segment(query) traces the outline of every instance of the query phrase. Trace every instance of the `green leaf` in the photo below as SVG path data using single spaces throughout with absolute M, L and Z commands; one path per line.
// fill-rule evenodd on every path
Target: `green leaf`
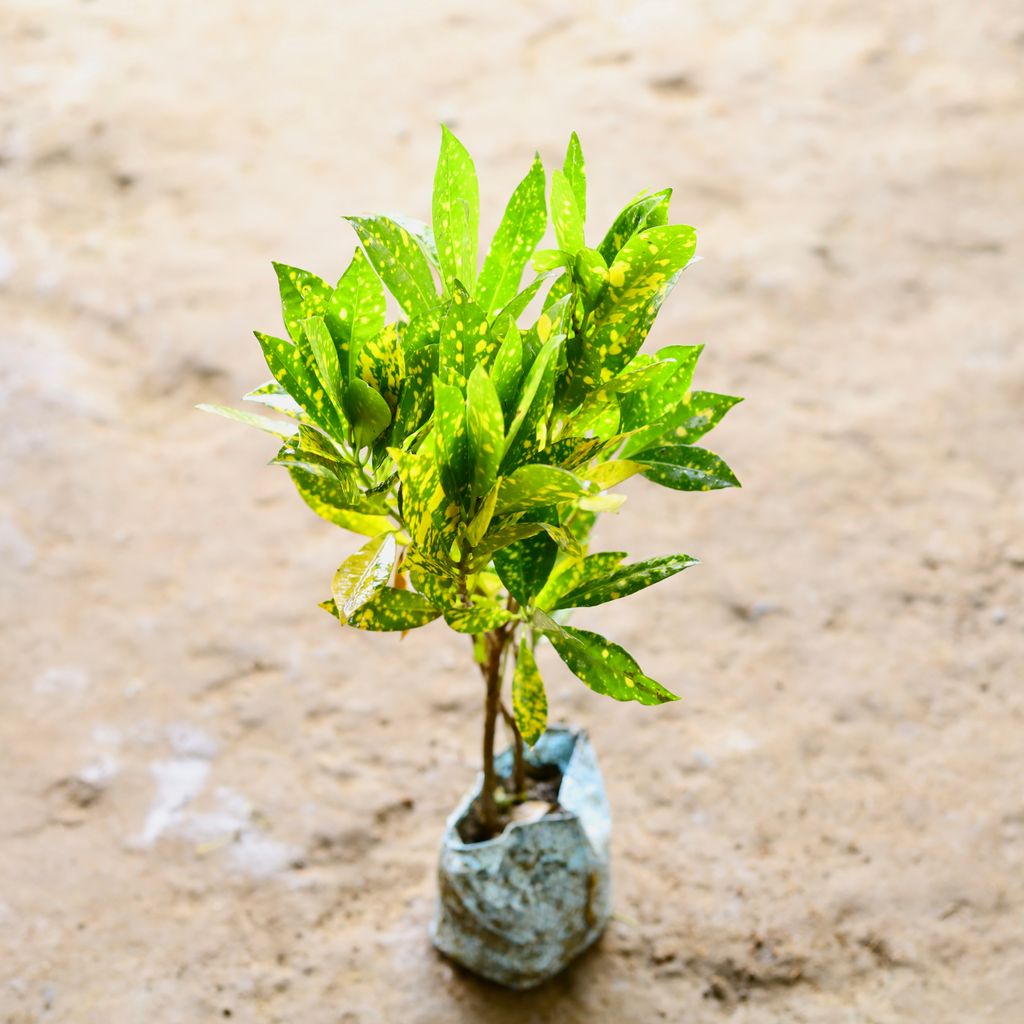
M 520 605 L 527 606 L 536 594 L 542 590 L 553 568 L 558 552 L 558 546 L 548 534 L 542 532 L 516 542 L 495 552 L 493 557 L 495 569 L 504 586 Z
M 425 555 L 435 566 L 450 567 L 450 552 L 457 523 L 455 515 L 449 513 L 450 505 L 440 481 L 437 455 L 435 446 L 426 442 L 420 452 L 414 455 L 391 447 L 388 452 L 395 461 L 401 483 L 401 512 L 418 554 Z
M 470 448 L 466 419 L 466 402 L 459 388 L 445 383 L 438 377 L 434 378 L 434 421 L 440 479 L 447 497 L 455 502 L 464 503 L 468 501 L 472 479 L 472 468 Z
M 469 377 L 466 402 L 466 416 L 473 478 L 471 492 L 473 497 L 485 494 L 493 487 L 504 451 L 504 420 L 501 403 L 495 386 L 482 365 L 477 365 Z
M 595 484 L 603 490 L 613 487 L 636 474 L 643 472 L 646 468 L 645 464 L 626 460 L 612 460 L 605 462 L 600 462 L 583 472 L 579 474 L 582 479 Z
M 593 578 L 579 584 L 560 596 L 553 608 L 590 607 L 622 598 L 670 577 L 697 563 L 696 559 L 686 555 L 674 555 L 654 558 L 616 568 L 599 578 Z
M 599 581 L 616 569 L 627 556 L 625 552 L 612 552 L 590 554 L 579 560 L 567 559 L 562 561 L 551 576 L 541 592 L 537 595 L 536 604 L 540 608 L 552 610 L 558 607 L 557 603 L 561 595 L 592 581 Z
M 476 298 L 484 310 L 490 313 L 505 306 L 514 299 L 526 265 L 545 232 L 547 224 L 544 169 L 538 156 L 526 176 L 515 189 L 507 205 L 501 222 L 492 242 L 477 283 Z
M 540 276 L 524 289 L 501 310 L 501 315 L 510 315 L 514 321 L 521 316 L 547 279 L 546 276 Z
M 342 562 L 335 574 L 332 584 L 332 594 L 341 622 L 347 622 L 353 612 L 367 603 L 390 579 L 397 555 L 397 546 L 393 533 L 387 532 L 373 539 Z
M 525 743 L 531 748 L 547 729 L 548 707 L 544 685 L 532 651 L 526 637 L 523 637 L 520 643 L 512 685 L 512 696 L 513 712 L 517 728 Z
M 538 534 L 545 528 L 543 524 L 517 522 L 502 524 L 487 534 L 479 546 L 473 553 L 469 568 L 470 572 L 477 573 L 484 569 L 497 552 L 522 539 Z
M 201 403 L 195 407 L 200 410 L 215 414 L 264 431 L 285 440 L 293 439 L 296 435 L 296 431 L 290 424 L 275 420 L 262 415 L 217 404 Z
M 314 355 L 317 373 L 320 382 L 337 409 L 343 412 L 342 391 L 344 384 L 338 354 L 333 340 L 322 317 L 311 317 L 301 321 L 301 325 L 305 333 L 305 337 Z
M 551 213 L 559 249 L 568 254 L 574 254 L 584 246 L 584 222 L 571 185 L 563 172 L 556 170 L 552 176 Z
M 455 631 L 466 634 L 477 635 L 497 629 L 514 618 L 511 612 L 502 607 L 491 604 L 483 604 L 465 608 L 450 608 L 444 611 L 445 622 Z
M 523 373 L 523 346 L 519 328 L 512 322 L 494 360 L 491 377 L 503 409 L 509 411 L 516 397 Z
M 561 249 L 543 249 L 535 252 L 531 262 L 533 269 L 540 274 L 546 274 L 557 269 L 572 269 L 575 261 L 574 255 Z
M 642 195 L 633 200 L 622 210 L 598 248 L 607 265 L 612 263 L 625 243 L 637 232 L 647 227 L 662 225 L 666 223 L 668 206 L 672 195 L 672 189 L 665 189 L 649 195 Z
M 634 461 L 645 463 L 648 468 L 643 474 L 647 479 L 672 489 L 684 491 L 707 491 L 741 486 L 739 481 L 723 459 L 705 449 L 682 444 L 648 448 L 632 457 Z
M 354 430 L 354 442 L 357 449 L 369 445 L 387 428 L 391 421 L 391 410 L 384 398 L 362 379 L 354 379 L 348 385 L 343 396 L 344 410 Z
M 520 467 L 508 477 L 502 479 L 499 490 L 497 513 L 502 514 L 538 506 L 552 505 L 577 498 L 585 489 L 581 481 L 570 472 L 558 467 L 540 464 L 528 464 Z
M 286 340 L 255 332 L 269 369 L 277 382 L 283 386 L 310 418 L 338 440 L 343 440 L 347 432 L 344 422 L 317 377 L 307 366 L 302 353 L 296 346 Z
M 391 587 L 383 587 L 368 601 L 351 614 L 347 622 L 349 626 L 370 631 L 406 631 L 426 624 L 439 617 L 441 613 L 422 595 L 413 591 Z
M 555 356 L 563 342 L 561 336 L 555 335 L 548 338 L 530 367 L 518 396 L 512 421 L 506 433 L 506 456 L 501 470 L 508 474 L 524 461 L 528 455 L 540 447 L 536 435 L 536 427 L 550 410 L 550 401 L 553 390 L 555 371 Z M 523 440 L 519 440 L 520 430 L 523 434 Z
M 470 548 L 475 548 L 480 544 L 490 527 L 496 506 L 498 491 L 498 487 L 493 487 L 486 495 L 480 506 L 466 530 L 466 541 Z
M 574 278 L 578 282 L 586 308 L 591 309 L 597 304 L 608 281 L 608 269 L 602 257 L 596 250 L 584 247 L 577 252 L 572 268 Z
M 296 343 L 303 338 L 302 321 L 308 317 L 326 314 L 330 309 L 333 289 L 320 277 L 308 271 L 274 262 L 273 266 L 278 279 L 284 324 L 289 335 Z
M 362 513 L 352 510 L 350 496 L 343 486 L 336 481 L 319 478 L 298 468 L 290 468 L 290 475 L 302 499 L 318 516 L 343 528 L 367 536 L 376 536 L 392 527 L 391 521 L 386 516 Z
M 690 444 L 699 439 L 712 429 L 730 409 L 743 400 L 738 397 L 702 391 L 697 391 L 692 393 L 667 417 L 666 432 L 674 441 Z
M 661 305 L 694 253 L 696 242 L 695 232 L 689 226 L 676 225 L 646 229 L 629 240 L 608 269 L 608 284 L 591 316 L 591 330 L 573 368 L 573 393 L 583 393 L 609 381 L 631 361 L 645 339 Z
M 386 326 L 371 338 L 364 341 L 358 349 L 352 348 L 353 363 L 350 376 L 364 381 L 389 400 L 389 406 L 397 402 L 402 382 L 406 375 L 405 354 L 398 323 L 393 323 Z
M 345 218 L 354 228 L 374 269 L 407 315 L 411 317 L 436 305 L 438 299 L 433 276 L 427 259 L 414 236 L 406 229 L 389 217 L 383 216 L 358 217 L 353 216 Z
M 438 345 L 430 344 L 416 349 L 405 356 L 406 368 L 396 409 L 392 443 L 400 444 L 426 422 L 433 410 L 433 380 L 438 368 Z
M 351 363 L 351 353 L 359 351 L 366 341 L 378 334 L 384 328 L 386 316 L 386 298 L 380 279 L 371 267 L 364 250 L 357 248 L 350 264 L 337 283 L 332 299 L 332 305 L 339 321 L 348 332 L 348 350 Z M 349 366 L 345 366 L 348 376 L 352 376 Z
M 303 411 L 301 407 L 276 380 L 272 380 L 242 396 L 243 400 L 250 401 L 264 405 L 282 414 L 295 419 L 302 419 Z
M 439 348 L 439 377 L 447 384 L 458 384 L 463 387 L 473 368 L 480 362 L 486 363 L 491 353 L 499 344 L 490 335 L 487 317 L 483 310 L 470 300 L 464 288 L 457 284 L 453 288 L 451 302 L 441 321 Z
M 563 173 L 570 186 L 582 221 L 585 221 L 587 208 L 585 163 L 581 145 L 576 131 L 571 134 L 563 167 Z
M 564 626 L 556 630 L 546 625 L 540 627 L 569 669 L 592 690 L 620 701 L 636 701 L 645 705 L 661 704 L 679 699 L 659 683 L 643 673 L 638 664 L 624 649 L 596 633 Z
M 456 279 L 472 292 L 476 281 L 479 208 L 478 184 L 474 164 L 467 150 L 446 127 L 442 125 L 442 141 L 435 174 L 432 207 L 432 218 L 440 266 L 446 287 L 450 290 Z

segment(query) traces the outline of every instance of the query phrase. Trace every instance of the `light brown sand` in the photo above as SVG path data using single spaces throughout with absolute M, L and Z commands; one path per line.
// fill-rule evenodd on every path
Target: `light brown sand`
M 314 1024 L 647 1024 L 651 1022 L 999 1022 L 1024 1021 L 1024 822 L 1022 716 L 1024 188 L 1024 12 L 1012 2 L 476 4 L 0 0 L 0 625 L 0 1021 L 121 1024 L 232 1021 Z M 742 491 L 682 497 L 641 484 L 598 539 L 641 556 L 683 550 L 704 559 L 698 570 L 578 621 L 608 631 L 686 700 L 660 710 L 610 704 L 545 660 L 555 714 L 591 727 L 616 809 L 617 919 L 596 951 L 544 990 L 511 996 L 458 973 L 434 956 L 426 936 L 441 823 L 476 771 L 480 693 L 463 641 L 435 625 L 405 639 L 343 632 L 317 608 L 336 563 L 358 544 L 302 507 L 263 437 L 191 410 L 197 400 L 231 401 L 266 377 L 250 328 L 278 329 L 271 258 L 337 275 L 353 247 L 339 213 L 385 209 L 426 216 L 440 118 L 448 119 L 477 158 L 489 228 L 537 146 L 551 166 L 575 127 L 589 155 L 592 221 L 600 227 L 640 187 L 674 185 L 676 218 L 698 225 L 705 262 L 688 272 L 656 328 L 659 343 L 706 341 L 700 385 L 749 397 L 714 437 L 747 486 Z

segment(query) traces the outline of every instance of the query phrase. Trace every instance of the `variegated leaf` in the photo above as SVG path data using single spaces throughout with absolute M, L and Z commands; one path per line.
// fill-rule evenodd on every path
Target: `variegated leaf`
M 332 303 L 339 321 L 348 332 L 348 353 L 358 352 L 367 341 L 383 329 L 386 315 L 386 300 L 381 281 L 370 264 L 363 249 L 357 248 L 350 264 L 339 280 L 332 296 Z M 348 376 L 352 376 L 349 366 L 344 366 Z
M 598 248 L 607 265 L 612 263 L 625 243 L 638 231 L 648 227 L 664 225 L 667 221 L 667 212 L 672 193 L 672 189 L 665 189 L 652 194 L 642 195 L 632 201 L 622 210 Z
M 422 626 L 439 617 L 441 612 L 430 604 L 427 598 L 417 592 L 385 586 L 369 600 L 350 615 L 346 625 L 369 631 L 405 631 Z
M 437 293 L 432 272 L 427 259 L 414 236 L 405 228 L 386 216 L 353 217 L 346 218 L 356 231 L 370 262 L 385 285 L 409 317 L 428 310 L 437 303 Z
M 446 287 L 451 290 L 455 280 L 460 282 L 471 292 L 476 284 L 479 210 L 478 184 L 474 164 L 467 150 L 446 127 L 442 125 L 442 141 L 435 174 L 432 207 L 432 217 L 439 262 Z
M 501 403 L 495 387 L 483 366 L 477 365 L 470 375 L 467 388 L 466 405 L 466 422 L 469 445 L 469 455 L 472 472 L 471 496 L 476 497 L 485 494 L 493 488 L 504 451 L 504 420 Z
M 447 384 L 457 384 L 463 387 L 475 365 L 482 362 L 486 365 L 492 352 L 498 347 L 498 343 L 490 336 L 486 313 L 469 298 L 464 288 L 457 284 L 452 289 L 451 303 L 441 320 L 439 348 L 439 377 Z
M 568 471 L 557 467 L 540 464 L 528 464 L 520 467 L 508 477 L 502 479 L 499 490 L 497 513 L 504 514 L 529 508 L 548 506 L 576 498 L 586 490 L 580 480 Z
M 693 446 L 679 444 L 653 447 L 637 453 L 633 457 L 634 461 L 644 463 L 647 467 L 643 475 L 654 482 L 676 490 L 687 491 L 707 491 L 741 486 L 739 481 L 725 462 L 718 456 L 705 449 Z
M 594 691 L 620 701 L 636 701 L 645 705 L 658 705 L 679 698 L 643 672 L 637 662 L 620 646 L 593 632 L 563 626 L 557 630 L 546 627 L 542 630 L 560 657 L 575 675 Z
M 335 574 L 332 584 L 332 594 L 341 622 L 347 622 L 353 613 L 368 602 L 390 579 L 397 555 L 396 542 L 393 533 L 384 533 L 369 542 L 342 562 Z
M 512 620 L 514 615 L 503 607 L 492 604 L 481 604 L 470 607 L 459 607 L 449 608 L 444 611 L 445 622 L 455 631 L 466 634 L 477 635 L 497 629 Z
M 544 169 L 538 156 L 528 173 L 512 194 L 481 270 L 475 293 L 479 305 L 489 313 L 506 306 L 515 298 L 522 274 L 530 257 L 543 235 L 547 224 Z
M 563 172 L 557 170 L 552 173 L 551 206 L 551 215 L 554 226 L 559 249 L 573 256 L 585 245 L 583 217 L 576 201 L 572 186 Z
M 344 380 L 336 347 L 322 317 L 311 317 L 300 322 L 307 342 L 314 355 L 316 375 L 338 411 L 343 412 L 342 392 L 344 387 Z
M 574 131 L 571 135 L 562 169 L 572 191 L 576 205 L 582 220 L 586 220 L 587 205 L 586 174 L 584 157 L 578 134 Z
M 617 567 L 598 578 L 591 578 L 576 585 L 560 596 L 552 607 L 561 608 L 590 607 L 622 598 L 653 585 L 697 564 L 698 560 L 686 555 L 674 555 L 655 558 Z
M 534 746 L 547 729 L 548 707 L 545 689 L 529 642 L 524 635 L 520 643 L 512 685 L 512 695 L 513 713 L 517 728 L 525 743 L 530 747 Z
M 553 568 L 558 552 L 558 545 L 545 531 L 496 551 L 493 557 L 495 570 L 508 592 L 523 606 L 530 604 L 534 596 L 542 590 Z
M 391 520 L 387 516 L 357 512 L 351 508 L 352 496 L 338 481 L 319 478 L 299 469 L 291 468 L 290 474 L 297 490 L 304 501 L 318 516 L 343 528 L 367 536 L 376 536 L 392 527 Z

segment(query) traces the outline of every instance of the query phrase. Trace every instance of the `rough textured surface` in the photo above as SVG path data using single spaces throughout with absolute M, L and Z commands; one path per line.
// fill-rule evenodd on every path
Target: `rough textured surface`
M 438 871 L 438 904 L 431 930 L 435 945 L 445 954 L 484 977 L 515 989 L 531 989 L 559 972 L 600 937 L 612 912 L 609 852 L 611 817 L 596 756 L 586 734 L 563 728 L 549 730 L 527 756 L 533 764 L 557 766 L 563 774 L 558 800 L 564 810 L 525 824 L 513 823 L 500 835 L 486 842 L 467 844 L 460 841 L 458 827 L 479 792 L 481 779 L 448 820 L 443 838 Z M 510 751 L 497 760 L 499 775 L 506 775 L 511 767 Z
M 225 1018 L 258 1024 L 618 1024 L 623 1021 L 752 1024 L 1010 1024 L 1024 1006 L 1024 771 L 1022 666 L 1024 309 L 1017 299 L 1024 256 L 1023 12 L 1017 0 L 623 3 L 398 4 L 4 0 L 0 28 L 0 604 L 0 1019 L 18 1024 L 192 1024 Z M 653 344 L 707 342 L 698 385 L 748 396 L 713 436 L 745 489 L 683 499 L 631 481 L 625 511 L 602 524 L 599 544 L 643 557 L 685 551 L 703 562 L 677 579 L 573 621 L 606 632 L 684 699 L 663 709 L 619 706 L 588 692 L 541 651 L 554 719 L 585 724 L 599 753 L 614 816 L 615 915 L 601 942 L 560 977 L 530 993 L 507 993 L 456 970 L 432 950 L 428 936 L 442 823 L 477 773 L 482 692 L 464 640 L 434 623 L 404 640 L 344 632 L 317 607 L 340 560 L 359 546 L 309 514 L 271 458 L 273 441 L 190 409 L 199 400 L 228 402 L 266 377 L 251 329 L 279 330 L 272 258 L 330 275 L 346 266 L 353 235 L 338 215 L 376 209 L 427 215 L 439 117 L 449 118 L 479 163 L 488 229 L 538 147 L 550 167 L 576 127 L 588 152 L 591 222 L 605 226 L 624 198 L 649 185 L 675 185 L 674 210 L 700 229 L 700 254 L 659 319 Z

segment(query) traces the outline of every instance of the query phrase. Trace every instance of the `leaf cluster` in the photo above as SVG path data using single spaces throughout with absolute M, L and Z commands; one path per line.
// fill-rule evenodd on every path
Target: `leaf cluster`
M 620 599 L 696 564 L 687 554 L 627 563 L 623 552 L 590 552 L 589 537 L 597 514 L 618 509 L 625 498 L 614 489 L 633 475 L 677 491 L 708 491 L 740 485 L 724 461 L 698 443 L 740 399 L 691 388 L 701 345 L 671 345 L 649 353 L 641 350 L 657 314 L 696 252 L 694 228 L 668 223 L 670 189 L 640 195 L 628 202 L 594 248 L 586 244 L 587 182 L 580 140 L 572 135 L 563 166 L 548 178 L 538 156 L 513 192 L 482 263 L 478 253 L 479 200 L 474 161 L 445 127 L 434 182 L 431 225 L 387 215 L 347 217 L 360 241 L 352 261 L 334 285 L 308 271 L 276 264 L 286 337 L 256 333 L 272 379 L 244 397 L 287 419 L 217 406 L 203 407 L 263 429 L 280 441 L 273 463 L 285 466 L 303 500 L 321 517 L 370 539 L 338 568 L 325 608 L 349 628 L 406 631 L 442 617 L 450 628 L 476 637 L 479 653 L 488 634 L 517 639 L 511 705 L 520 734 L 532 744 L 546 727 L 547 702 L 533 650 L 542 636 L 587 687 L 616 699 L 655 704 L 676 699 L 610 639 L 565 624 L 568 611 Z M 548 227 L 549 199 L 555 246 L 539 249 Z

